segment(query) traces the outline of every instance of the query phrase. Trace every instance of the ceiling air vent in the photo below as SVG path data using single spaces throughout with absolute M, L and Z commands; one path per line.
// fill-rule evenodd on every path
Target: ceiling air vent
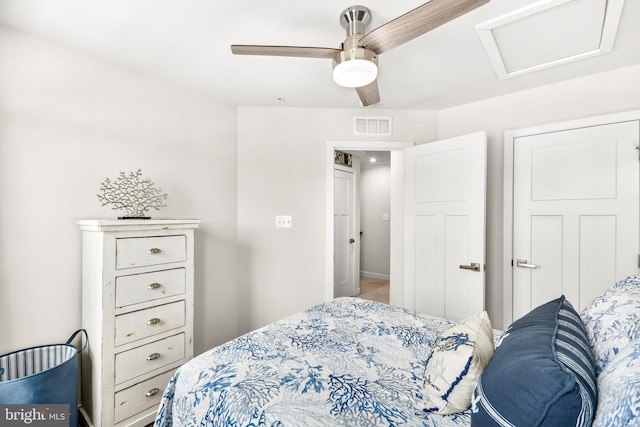
M 355 116 L 353 122 L 353 131 L 354 135 L 383 136 L 388 136 L 392 135 L 392 121 L 391 117 L 375 117 Z

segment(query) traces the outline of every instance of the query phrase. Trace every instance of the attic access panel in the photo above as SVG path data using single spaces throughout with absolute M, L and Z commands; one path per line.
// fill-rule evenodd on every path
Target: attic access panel
M 613 47 L 625 0 L 543 0 L 475 26 L 478 34 L 498 77 L 502 80 L 610 52 Z

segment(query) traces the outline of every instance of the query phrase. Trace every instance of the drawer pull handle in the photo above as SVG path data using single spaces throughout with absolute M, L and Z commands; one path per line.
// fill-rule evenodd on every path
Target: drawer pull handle
M 148 250 L 148 253 L 151 254 L 158 254 L 162 252 L 161 249 L 157 248 L 152 248 Z
M 160 288 L 162 285 L 159 283 L 155 282 L 148 285 L 147 288 L 151 290 Z
M 148 361 L 152 361 L 157 359 L 160 358 L 160 354 L 158 353 L 153 353 L 149 355 L 148 355 L 146 359 Z
M 147 325 L 155 325 L 161 323 L 161 319 L 157 318 L 153 318 L 147 321 Z
M 152 389 L 151 389 L 147 392 L 145 394 L 146 397 L 150 397 L 156 395 L 160 390 L 158 388 L 154 388 Z

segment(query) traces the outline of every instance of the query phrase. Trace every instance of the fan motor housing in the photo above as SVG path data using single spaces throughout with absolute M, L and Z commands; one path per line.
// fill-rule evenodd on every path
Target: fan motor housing
M 333 65 L 334 69 L 338 64 L 351 60 L 365 60 L 369 61 L 373 63 L 377 66 L 378 62 L 378 55 L 374 52 L 368 49 L 361 47 L 353 47 L 351 48 L 345 49 L 337 53 L 333 58 Z

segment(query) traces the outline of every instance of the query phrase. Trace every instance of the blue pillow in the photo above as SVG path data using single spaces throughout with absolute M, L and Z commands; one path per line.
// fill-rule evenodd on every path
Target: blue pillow
M 538 307 L 508 327 L 502 342 L 479 379 L 473 394 L 471 419 L 473 427 L 494 426 L 576 426 L 591 426 L 597 401 L 596 390 L 595 363 L 581 319 L 568 301 L 563 296 Z

